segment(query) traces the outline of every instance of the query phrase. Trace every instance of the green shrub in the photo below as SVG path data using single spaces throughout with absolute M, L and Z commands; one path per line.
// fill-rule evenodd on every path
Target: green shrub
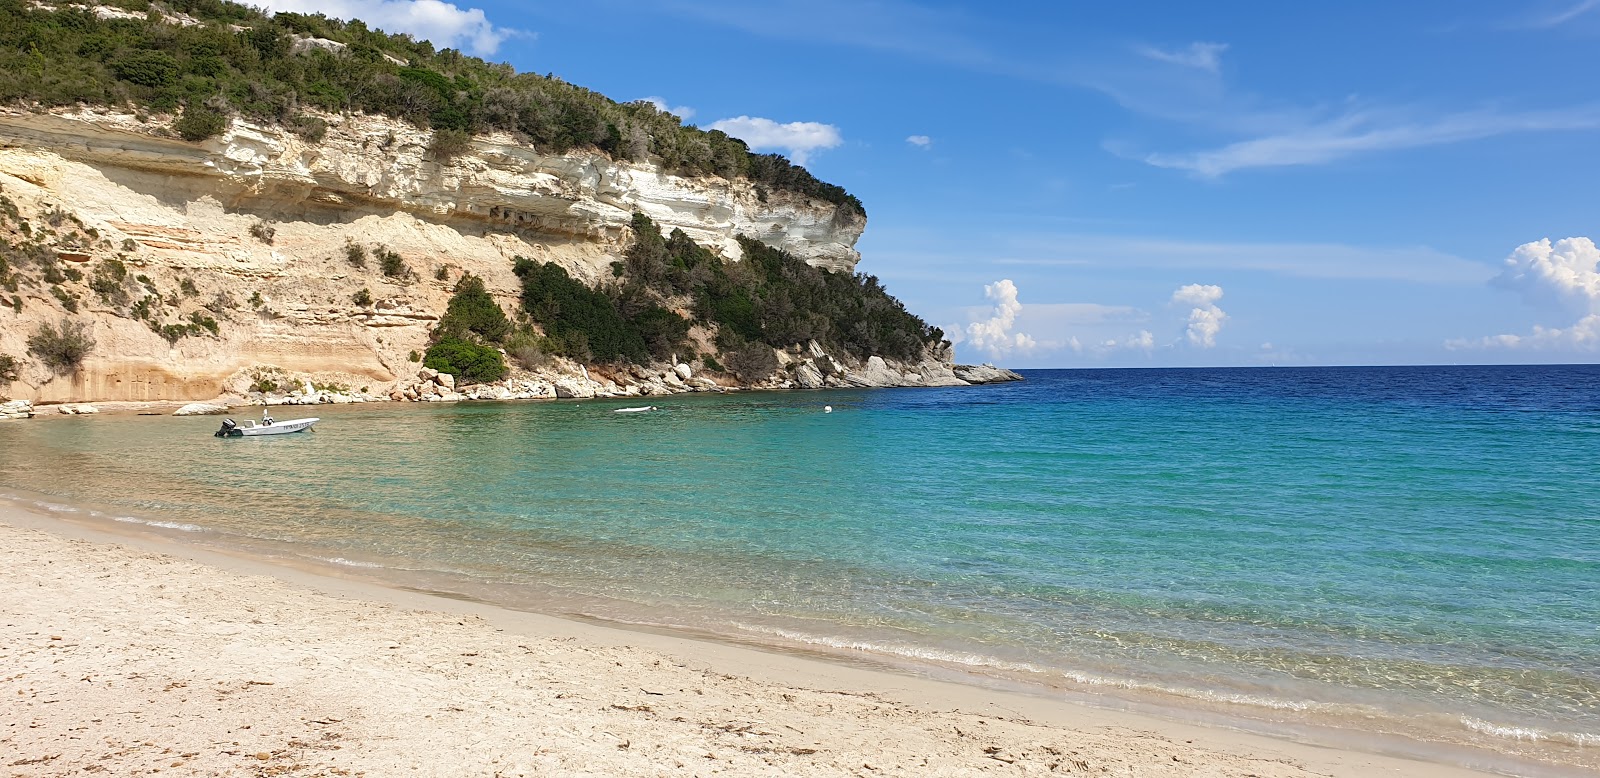
M 472 137 L 470 133 L 460 130 L 446 128 L 437 130 L 430 141 L 429 152 L 437 162 L 446 163 L 465 152 L 470 148 Z
M 522 280 L 522 303 L 529 316 L 542 326 L 559 353 L 581 361 L 583 352 L 600 361 L 644 361 L 648 354 L 646 343 L 636 327 L 623 316 L 609 296 L 570 277 L 564 269 L 555 263 L 540 264 L 519 257 L 513 270 Z
M 263 243 L 269 245 L 273 245 L 275 234 L 275 227 L 271 224 L 262 220 L 258 220 L 249 227 L 249 233 Z
M 704 368 L 711 371 L 718 372 L 726 372 L 726 370 L 720 363 L 713 354 L 706 353 L 701 355 L 701 361 Z
M 173 125 L 173 129 L 185 140 L 192 142 L 198 142 L 220 134 L 228 125 L 228 118 L 222 114 L 207 107 L 194 105 L 185 108 L 180 117 Z
M 189 319 L 191 326 L 207 331 L 213 336 L 220 336 L 220 328 L 218 322 L 213 318 L 197 311 L 190 314 Z M 198 331 L 191 331 L 191 334 L 199 335 Z
M 352 295 L 352 301 L 357 305 L 363 307 L 369 307 L 374 303 L 369 288 L 363 288 Z
M 417 363 L 422 360 L 422 356 L 417 350 L 412 350 L 408 355 L 408 360 L 413 363 Z
M 179 286 L 180 290 L 184 295 L 192 297 L 198 296 L 199 292 L 195 284 L 190 278 L 185 277 L 180 280 Z
M 450 336 L 445 336 L 428 348 L 423 360 L 423 366 L 445 373 L 470 383 L 482 383 L 495 381 L 505 377 L 509 370 L 497 349 Z
M 281 393 L 282 389 L 281 385 L 275 380 L 269 377 L 260 377 L 250 386 L 250 391 L 265 394 Z
M 414 274 L 408 265 L 398 253 L 383 246 L 378 246 L 373 251 L 373 255 L 378 259 L 381 272 L 386 276 L 404 281 L 416 278 Z
M 457 283 L 444 315 L 440 319 L 437 332 L 441 337 L 467 338 L 469 332 L 490 343 L 501 343 L 511 333 L 511 324 L 504 312 L 487 291 L 483 279 L 471 274 L 465 274 Z
M 0 354 L 0 384 L 4 384 L 18 380 L 19 376 L 17 371 L 18 365 L 16 358 L 8 354 Z
M 345 246 L 346 260 L 353 266 L 359 268 L 366 268 L 367 251 L 364 247 L 347 239 Z
M 122 241 L 121 246 L 122 250 L 129 252 L 135 251 L 139 248 L 139 244 L 132 238 L 126 238 Z
M 52 294 L 62 305 L 69 313 L 77 313 L 79 309 L 78 297 L 69 293 L 57 285 L 50 288 Z
M 43 323 L 27 341 L 28 349 L 46 365 L 59 372 L 75 371 L 95 345 L 93 338 L 88 334 L 86 325 L 64 319 L 57 328 Z

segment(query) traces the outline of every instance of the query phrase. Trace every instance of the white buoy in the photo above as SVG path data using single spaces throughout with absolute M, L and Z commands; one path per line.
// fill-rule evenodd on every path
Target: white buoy
M 824 411 L 825 413 L 829 413 L 833 412 L 831 405 L 827 405 L 829 406 L 825 406 Z

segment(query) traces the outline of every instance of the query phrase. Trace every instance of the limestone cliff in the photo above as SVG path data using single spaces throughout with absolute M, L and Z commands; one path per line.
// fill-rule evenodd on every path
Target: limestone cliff
M 749 235 L 826 269 L 853 271 L 865 219 L 852 210 L 782 191 L 761 192 L 747 182 L 673 176 L 647 164 L 617 162 L 598 154 L 542 155 L 503 136 L 479 136 L 465 152 L 441 163 L 428 152 L 430 133 L 402 122 L 371 116 L 327 116 L 327 135 L 313 143 L 282 129 L 234 121 L 224 134 L 196 144 L 179 140 L 166 129 L 169 118 L 100 111 L 0 114 L 0 191 L 18 210 L 13 224 L 37 241 L 39 229 L 70 238 L 50 244 L 68 273 L 58 284 L 32 283 L 1 295 L 0 318 L 0 354 L 26 357 L 28 336 L 42 324 L 69 319 L 86 324 L 97 345 L 78 371 L 60 375 L 33 359 L 24 359 L 17 378 L 0 393 L 40 401 L 210 399 L 258 366 L 270 365 L 376 393 L 416 375 L 414 360 L 462 273 L 480 275 L 508 311 L 516 308 L 512 257 L 558 262 L 579 278 L 596 281 L 620 252 L 632 212 L 641 211 L 667 230 L 676 228 L 733 260 L 740 256 L 736 235 Z M 386 274 L 378 261 L 351 262 L 352 245 L 368 254 L 381 248 L 405 266 Z M 127 272 L 112 289 L 108 268 L 119 263 Z M 185 323 L 215 320 L 215 332 Z M 154 299 L 132 314 L 130 300 Z

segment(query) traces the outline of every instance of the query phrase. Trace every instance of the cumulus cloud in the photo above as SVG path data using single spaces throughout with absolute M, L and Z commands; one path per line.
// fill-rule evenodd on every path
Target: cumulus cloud
M 1037 346 L 1035 339 L 1029 335 L 1014 331 L 1017 316 L 1023 307 L 1018 298 L 1018 288 L 1009 278 L 984 286 L 985 297 L 994 303 L 989 318 L 969 324 L 966 329 L 965 342 L 998 358 L 1015 351 L 1028 352 Z
M 525 33 L 491 24 L 481 8 L 464 9 L 442 0 L 261 0 L 260 6 L 270 12 L 280 11 L 310 14 L 320 13 L 330 17 L 348 20 L 361 19 L 371 26 L 392 33 L 408 33 L 418 38 L 427 40 L 442 48 L 457 48 L 479 56 L 494 55 L 505 40 Z
M 692 107 L 684 106 L 669 107 L 669 103 L 662 96 L 649 96 L 641 99 L 641 101 L 652 105 L 659 111 L 672 114 L 683 120 L 688 120 L 697 112 Z
M 906 142 L 912 145 L 926 150 L 931 148 L 932 142 L 931 136 L 923 135 L 911 135 L 906 138 Z
M 1569 327 L 1547 327 L 1537 324 L 1529 335 L 1502 334 L 1473 339 L 1455 339 L 1445 342 L 1446 348 L 1453 350 L 1480 349 L 1528 349 L 1532 350 L 1565 349 L 1585 351 L 1600 350 L 1600 250 L 1589 237 L 1574 237 L 1553 242 L 1548 239 L 1526 243 L 1516 248 L 1505 261 L 1502 272 L 1492 280 L 1495 285 L 1522 293 L 1532 303 L 1545 306 L 1553 302 L 1580 316 L 1579 320 Z
M 1492 282 L 1499 286 L 1519 291 L 1536 303 L 1555 301 L 1571 306 L 1583 312 L 1600 312 L 1600 251 L 1589 237 L 1575 237 L 1553 242 L 1548 239 L 1522 244 L 1505 260 L 1503 270 Z
M 806 164 L 811 153 L 817 150 L 833 148 L 843 144 L 842 136 L 837 126 L 815 122 L 801 122 L 779 123 L 767 118 L 743 116 L 719 120 L 709 125 L 708 129 L 715 129 L 742 140 L 755 149 L 777 149 L 786 150 L 791 160 L 798 165 Z
M 1135 49 L 1137 53 L 1148 58 L 1167 63 L 1214 73 L 1219 71 L 1221 54 L 1229 48 L 1229 44 L 1210 42 L 1194 42 L 1185 47 L 1174 50 L 1165 50 L 1151 46 L 1142 46 Z
M 1172 304 L 1193 306 L 1188 318 L 1186 334 L 1187 339 L 1191 344 L 1201 348 L 1213 348 L 1216 344 L 1216 338 L 1228 316 L 1216 304 L 1224 294 L 1223 289 L 1217 285 L 1190 284 L 1181 287 L 1173 293 L 1171 300 Z

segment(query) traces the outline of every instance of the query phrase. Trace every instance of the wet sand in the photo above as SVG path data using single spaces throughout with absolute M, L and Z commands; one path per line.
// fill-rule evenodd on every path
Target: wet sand
M 1080 774 L 1156 776 L 1483 776 L 1462 768 L 1331 748 L 683 637 L 627 631 L 340 579 L 141 536 L 121 536 L 10 506 L 0 507 L 0 776 L 164 774 L 186 776 L 864 775 Z

